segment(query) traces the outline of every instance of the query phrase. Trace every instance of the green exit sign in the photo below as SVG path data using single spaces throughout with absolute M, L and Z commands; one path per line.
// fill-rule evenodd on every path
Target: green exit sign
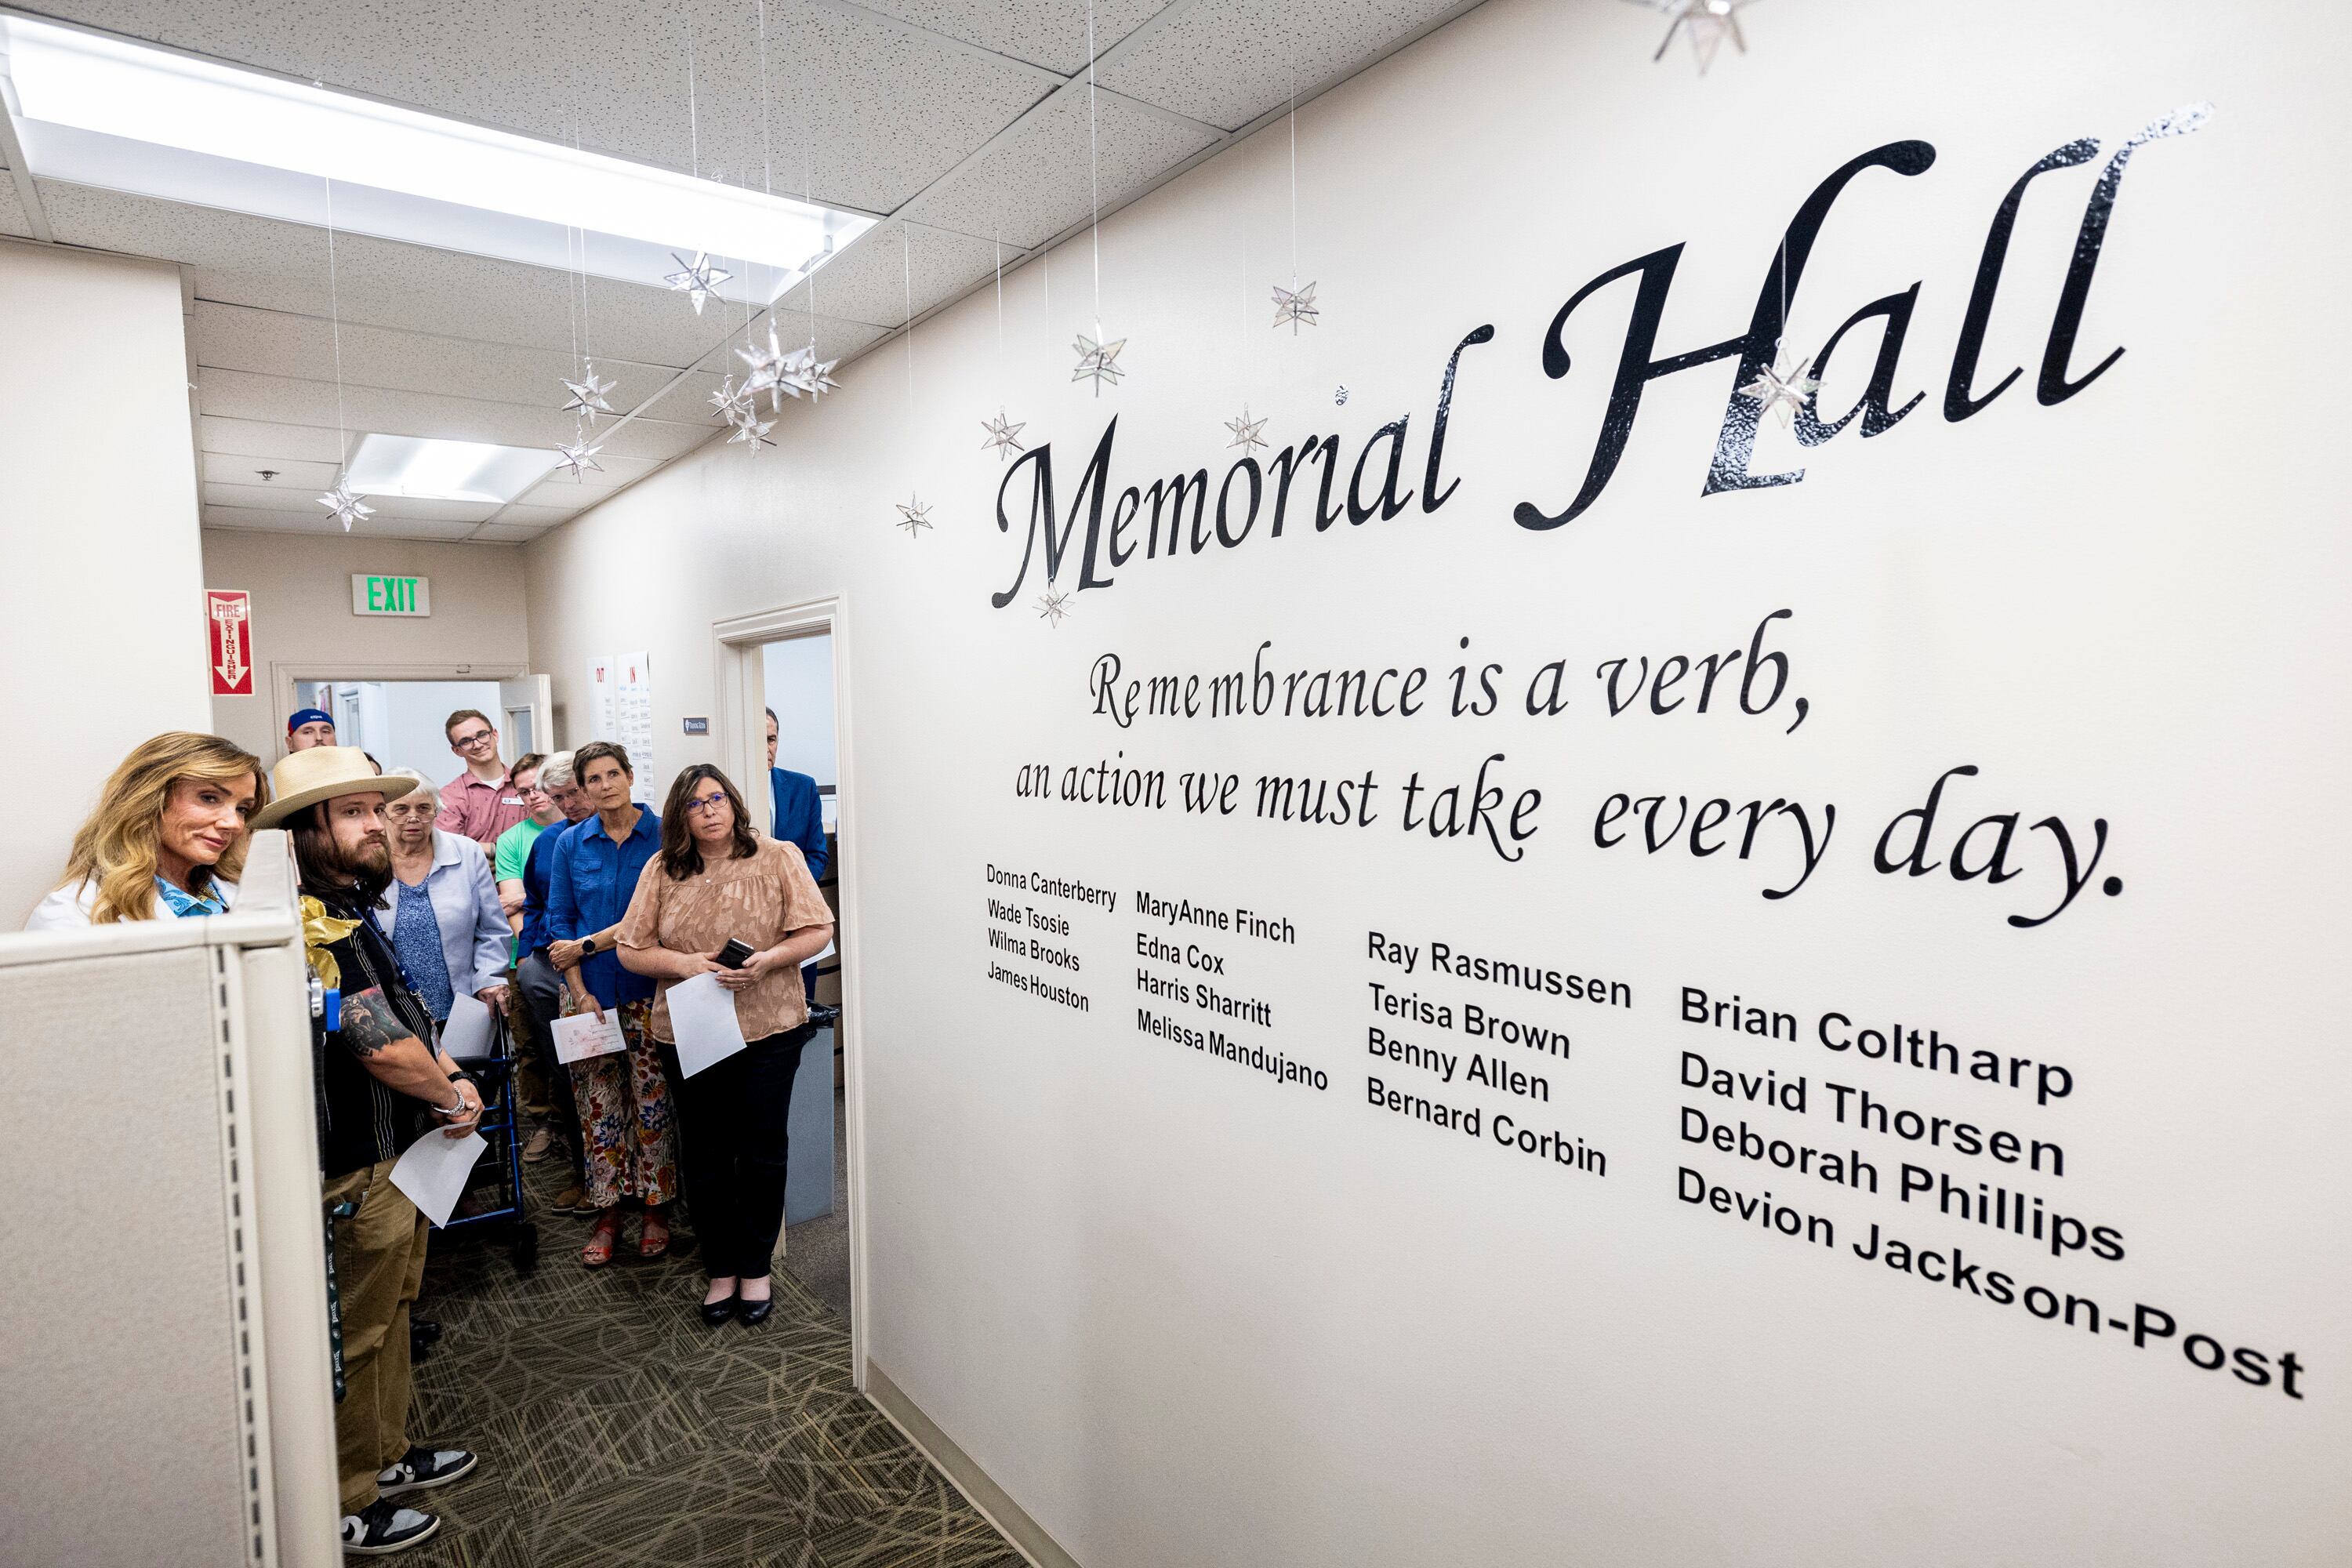
M 355 616 L 426 616 L 430 614 L 429 578 L 415 576 L 356 574 L 352 574 L 352 610 Z

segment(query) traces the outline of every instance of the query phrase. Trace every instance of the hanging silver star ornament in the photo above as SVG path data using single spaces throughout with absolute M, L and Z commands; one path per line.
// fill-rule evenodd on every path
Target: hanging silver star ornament
M 748 401 L 740 405 L 730 421 L 734 427 L 727 444 L 747 444 L 755 454 L 762 445 L 772 447 L 776 444 L 767 438 L 767 433 L 773 428 L 774 420 L 761 419 L 755 405 Z
M 787 373 L 795 385 L 814 401 L 839 387 L 831 374 L 840 361 L 819 362 L 815 342 L 813 339 L 809 345 L 787 357 Z
M 356 521 L 362 521 L 373 515 L 375 510 L 366 505 L 349 487 L 347 479 L 341 475 L 332 488 L 317 498 L 320 504 L 327 508 L 333 518 L 348 531 Z
M 897 509 L 902 515 L 898 526 L 904 527 L 912 538 L 919 531 L 933 528 L 929 516 L 930 508 L 920 502 L 919 495 L 910 495 L 910 503 L 898 503 Z
M 598 379 L 592 362 L 583 362 L 583 375 L 581 381 L 563 380 L 562 384 L 571 397 L 562 411 L 587 414 L 592 419 L 596 413 L 611 414 L 614 412 L 604 395 L 616 385 L 613 381 Z
M 1103 343 L 1079 333 L 1074 342 L 1078 362 L 1071 378 L 1073 383 L 1092 378 L 1095 383 L 1095 393 L 1097 397 L 1104 383 L 1117 385 L 1125 374 L 1115 362 L 1124 347 L 1126 339 Z
M 1025 449 L 1024 445 L 1018 437 L 1018 432 L 1025 427 L 1025 422 L 1016 423 L 1010 422 L 1002 407 L 994 420 L 982 421 L 987 436 L 983 442 L 983 450 L 997 449 L 1002 459 L 1009 459 L 1013 454 Z
M 1036 603 L 1040 617 L 1048 619 L 1050 625 L 1055 626 L 1069 614 L 1068 602 L 1072 595 L 1059 592 L 1049 580 L 1047 588 Z
M 720 387 L 709 395 L 709 400 L 715 415 L 731 424 L 735 420 L 739 407 L 748 400 L 736 385 L 731 375 L 723 379 Z
M 1260 434 L 1267 419 L 1262 418 L 1252 421 L 1246 405 L 1238 418 L 1226 422 L 1224 426 L 1234 437 L 1228 443 L 1229 447 L 1243 447 L 1246 457 L 1250 451 L 1268 446 Z
M 1654 64 L 1662 59 L 1678 32 L 1687 32 L 1700 75 L 1705 75 L 1726 37 L 1744 55 L 1745 44 L 1736 14 L 1754 0 L 1633 0 L 1649 8 L 1669 16 L 1670 26 L 1654 56 Z
M 1277 285 L 1273 288 L 1276 314 L 1272 325 L 1276 328 L 1286 322 L 1293 325 L 1295 337 L 1300 325 L 1317 325 L 1318 311 L 1315 302 L 1316 281 L 1310 281 L 1296 290 L 1286 289 Z
M 1775 366 L 1760 366 L 1756 379 L 1738 389 L 1742 394 L 1759 400 L 1759 418 L 1767 412 L 1777 412 L 1784 427 L 1790 423 L 1793 413 L 1803 409 L 1819 386 L 1819 379 L 1807 374 L 1810 361 L 1801 360 L 1786 372 Z
M 731 271 L 712 265 L 706 252 L 698 251 L 691 263 L 673 252 L 673 260 L 677 261 L 681 270 L 665 276 L 665 281 L 671 291 L 687 292 L 697 314 L 700 314 L 707 300 L 714 295 L 719 285 L 731 279 Z
M 601 464 L 595 460 L 602 446 L 590 446 L 583 436 L 570 444 L 556 447 L 560 466 L 567 468 L 572 477 L 577 478 L 588 471 L 603 471 Z
M 772 392 L 779 384 L 782 371 L 783 358 L 771 331 L 770 343 L 765 347 L 753 343 L 735 351 L 738 358 L 744 362 L 747 369 L 740 393 L 746 401 L 754 398 L 761 392 Z

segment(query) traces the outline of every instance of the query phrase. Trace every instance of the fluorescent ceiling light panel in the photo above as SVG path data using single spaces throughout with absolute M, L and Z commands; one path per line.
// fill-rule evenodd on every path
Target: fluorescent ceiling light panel
M 872 225 L 872 218 L 561 145 L 72 27 L 0 15 L 0 43 L 17 98 L 27 164 L 35 176 L 264 216 L 344 230 L 658 286 L 681 255 L 707 251 L 738 276 L 719 291 L 725 298 L 770 300 Z
M 516 499 L 550 473 L 560 459 L 551 450 L 460 441 L 368 434 L 362 438 L 347 468 L 347 480 L 352 491 L 366 496 L 388 496 L 504 504 Z

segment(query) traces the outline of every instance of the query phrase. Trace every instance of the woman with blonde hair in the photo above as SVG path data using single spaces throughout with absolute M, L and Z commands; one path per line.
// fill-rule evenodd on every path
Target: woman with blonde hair
M 76 835 L 59 886 L 36 907 L 25 929 L 44 930 L 225 912 L 231 905 L 244 860 L 248 822 L 267 801 L 266 775 L 257 758 L 219 736 L 176 731 L 157 736 L 133 749 L 106 783 L 96 808 Z

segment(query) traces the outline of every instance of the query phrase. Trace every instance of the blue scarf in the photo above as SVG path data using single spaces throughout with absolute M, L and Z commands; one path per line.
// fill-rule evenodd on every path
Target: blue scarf
M 175 886 L 158 874 L 154 879 L 158 895 L 173 918 L 186 918 L 226 913 L 229 907 L 215 889 L 201 894 L 191 893 Z

